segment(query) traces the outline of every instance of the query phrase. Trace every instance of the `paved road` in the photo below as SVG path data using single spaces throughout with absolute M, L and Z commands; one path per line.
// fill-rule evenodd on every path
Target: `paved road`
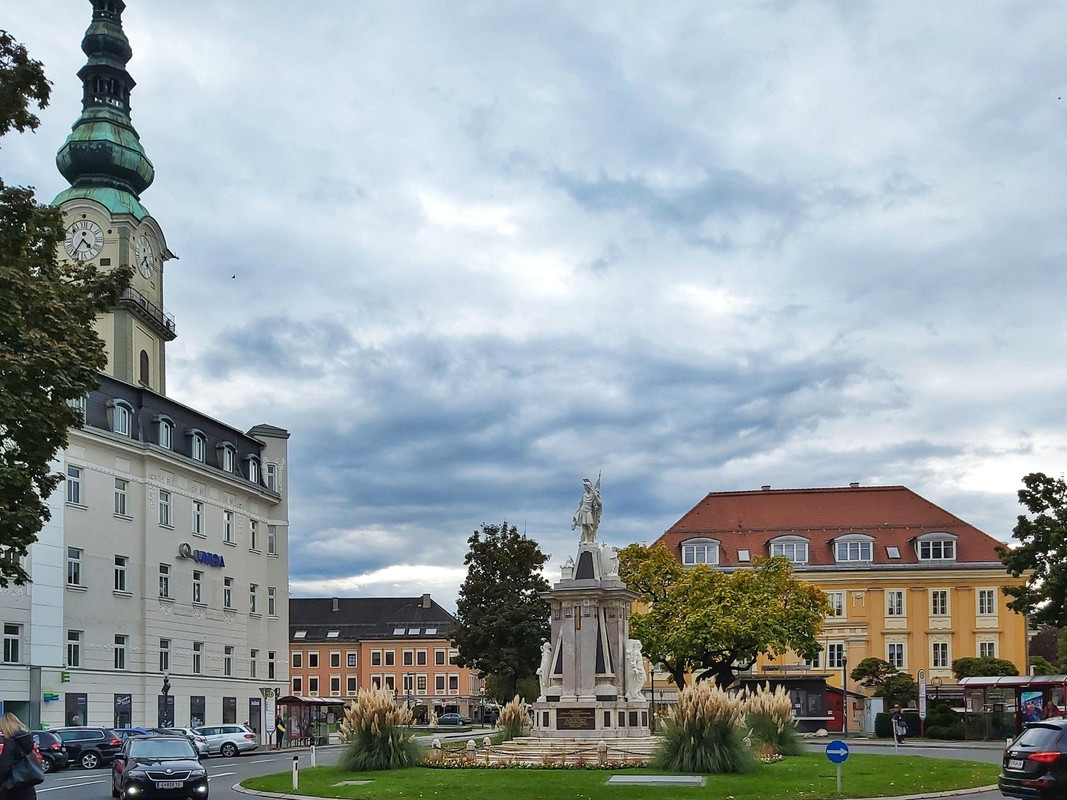
M 259 751 L 233 759 L 211 757 L 205 761 L 211 780 L 210 800 L 248 800 L 248 796 L 234 791 L 231 786 L 249 777 L 291 769 L 293 755 L 299 756 L 301 767 L 310 766 L 310 755 L 307 749 L 289 752 Z M 76 767 L 47 776 L 43 784 L 36 788 L 41 800 L 110 800 L 110 768 L 86 771 Z M 896 751 L 901 754 L 945 758 L 954 758 L 999 763 L 1001 756 L 1000 747 L 955 745 L 929 745 L 909 743 Z M 894 749 L 893 744 L 861 740 L 848 740 L 852 752 L 891 753 Z M 319 765 L 334 764 L 341 750 L 337 746 L 316 750 L 316 759 Z M 998 791 L 967 795 L 967 800 L 1004 800 Z M 810 750 L 821 752 L 825 751 L 826 741 L 807 743 Z M 476 732 L 474 738 L 479 739 L 485 732 Z M 473 734 L 465 734 L 460 738 L 467 738 Z

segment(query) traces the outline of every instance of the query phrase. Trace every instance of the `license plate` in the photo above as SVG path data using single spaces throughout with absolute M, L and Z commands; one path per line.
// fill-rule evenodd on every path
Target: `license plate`
M 1025 760 L 1023 759 L 1009 759 L 1008 768 L 1014 770 L 1022 770 L 1024 766 Z
M 155 785 L 157 789 L 181 789 L 184 785 L 184 781 L 157 781 Z

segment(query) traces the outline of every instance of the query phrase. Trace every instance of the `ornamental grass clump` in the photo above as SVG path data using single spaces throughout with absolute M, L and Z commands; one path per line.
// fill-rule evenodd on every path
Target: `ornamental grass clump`
M 347 745 L 339 761 L 340 768 L 351 771 L 363 771 L 397 769 L 414 765 L 422 762 L 422 749 L 415 739 L 411 726 L 413 719 L 410 708 L 405 704 L 398 704 L 390 691 L 381 689 L 360 689 L 355 701 L 348 704 L 344 711 L 344 720 L 338 725 Z
M 529 705 L 522 701 L 517 694 L 513 700 L 502 707 L 498 723 L 503 735 L 502 741 L 508 741 L 524 735 L 529 731 Z
M 744 724 L 749 730 L 749 737 L 755 747 L 764 751 L 786 756 L 800 755 L 804 750 L 797 732 L 791 702 L 787 691 L 781 685 L 771 692 L 768 684 L 754 689 L 747 689 L 741 694 L 740 699 L 744 716 Z
M 758 760 L 745 743 L 744 716 L 740 702 L 709 681 L 702 681 L 682 689 L 677 703 L 666 723 L 663 735 L 654 752 L 651 763 L 654 767 L 668 771 L 698 773 L 744 773 L 756 770 Z

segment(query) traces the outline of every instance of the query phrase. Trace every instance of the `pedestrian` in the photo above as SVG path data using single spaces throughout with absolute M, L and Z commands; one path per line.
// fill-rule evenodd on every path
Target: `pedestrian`
M 282 747 L 283 739 L 286 729 L 281 717 L 277 715 L 275 722 L 274 729 L 276 740 L 276 745 L 275 749 L 281 749 Z
M 35 745 L 32 735 L 15 714 L 9 712 L 0 717 L 0 770 L 0 787 L 11 775 L 13 766 L 17 760 L 23 758 L 39 760 L 40 756 L 35 751 Z M 37 797 L 34 785 L 24 785 L 9 789 L 0 788 L 0 796 L 7 800 L 33 800 Z
M 894 711 L 891 718 L 895 740 L 898 744 L 903 743 L 907 730 L 907 725 L 901 705 L 899 703 L 894 706 Z

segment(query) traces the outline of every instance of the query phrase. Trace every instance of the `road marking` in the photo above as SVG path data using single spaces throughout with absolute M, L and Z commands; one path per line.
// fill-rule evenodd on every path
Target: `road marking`
M 61 786 L 56 786 L 45 788 L 35 787 L 38 794 L 45 792 L 82 786 L 101 784 L 105 782 L 103 779 L 88 781 L 81 783 L 74 783 Z
M 214 773 L 211 775 L 209 775 L 209 780 L 218 777 L 228 776 L 235 775 L 237 772 L 223 772 L 221 773 Z
M 277 759 L 271 758 L 266 759 L 254 760 L 248 763 L 255 764 L 268 763 L 272 763 Z

